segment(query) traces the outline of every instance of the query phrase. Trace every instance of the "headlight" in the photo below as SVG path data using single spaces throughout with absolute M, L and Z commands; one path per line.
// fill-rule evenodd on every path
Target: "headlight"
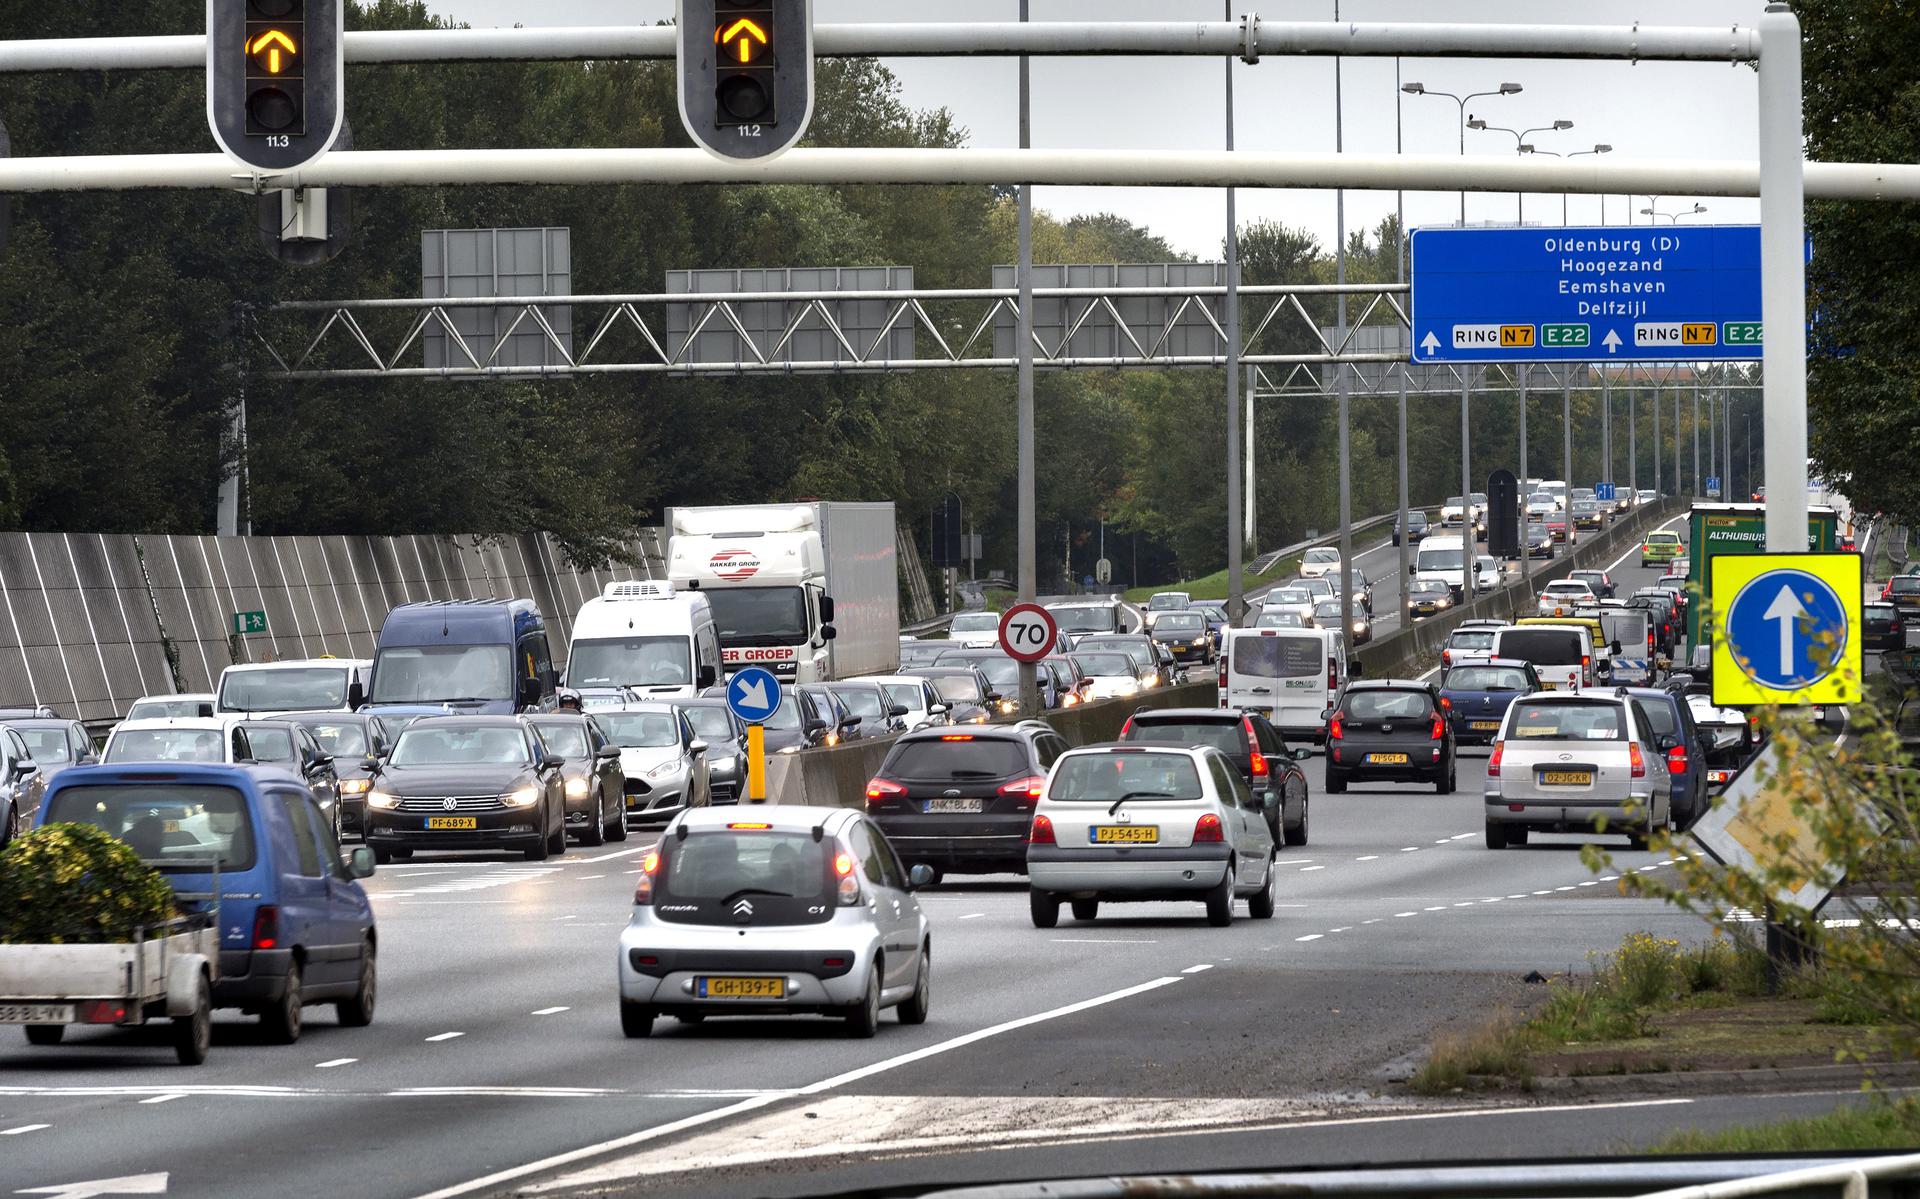
M 565 783 L 565 794 L 568 798 L 577 799 L 586 797 L 589 791 L 589 781 L 584 777 L 573 777 L 567 779 Z
M 999 709 L 1002 714 L 1010 714 L 1016 711 L 1018 706 L 1015 701 L 1002 699 L 998 705 Z
M 362 778 L 360 779 L 344 779 L 340 781 L 340 792 L 343 797 L 368 793 L 371 786 L 371 780 Z
M 793 754 L 798 752 L 800 747 L 797 745 L 789 745 L 781 748 L 776 752 L 783 754 Z
M 368 802 L 371 807 L 386 810 L 396 808 L 399 802 L 399 797 L 387 792 L 379 790 L 370 790 L 368 794 Z
M 502 801 L 506 806 L 516 808 L 525 808 L 533 806 L 539 800 L 539 792 L 534 786 L 526 786 L 514 790 L 501 796 Z
M 1190 644 L 1194 646 L 1203 646 L 1206 642 L 1206 637 L 1196 637 L 1191 640 Z
M 681 764 L 676 761 L 669 761 L 645 772 L 645 778 L 660 778 L 681 770 Z
M 1363 631 L 1366 627 L 1365 622 L 1356 620 L 1352 626 L 1352 631 L 1357 634 Z
M 987 723 L 988 717 L 984 712 L 970 719 L 969 723 L 982 724 Z

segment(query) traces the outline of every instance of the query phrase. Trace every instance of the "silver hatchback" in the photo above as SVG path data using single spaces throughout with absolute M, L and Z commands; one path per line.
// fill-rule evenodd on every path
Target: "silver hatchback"
M 855 1036 L 874 1036 L 882 1008 L 895 1008 L 903 1024 L 925 1022 L 931 997 L 929 924 L 912 891 L 932 881 L 931 869 L 918 865 L 909 874 L 879 830 L 859 811 L 784 805 L 689 810 L 674 818 L 642 863 L 631 920 L 619 939 L 617 966 L 621 1025 L 628 1037 L 646 1037 L 660 1015 L 695 1023 L 708 1016 L 817 1014 L 842 1017 Z
M 1636 848 L 1644 848 L 1653 830 L 1668 825 L 1671 783 L 1664 756 L 1657 748 L 1655 735 L 1625 695 L 1545 693 L 1519 699 L 1509 707 L 1487 763 L 1484 795 L 1486 846 L 1496 849 L 1527 843 L 1530 832 L 1588 832 L 1604 819 L 1606 831 L 1627 835 Z

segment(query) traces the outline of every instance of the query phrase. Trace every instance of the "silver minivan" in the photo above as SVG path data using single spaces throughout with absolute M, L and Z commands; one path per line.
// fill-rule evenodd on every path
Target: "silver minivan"
M 1625 693 L 1584 694 L 1540 693 L 1517 700 L 1509 707 L 1487 763 L 1484 789 L 1486 846 L 1496 849 L 1527 844 L 1530 832 L 1591 832 L 1603 821 L 1605 832 L 1626 834 L 1635 848 L 1645 848 L 1653 830 L 1666 827 L 1670 819 L 1670 781 L 1663 749 Z

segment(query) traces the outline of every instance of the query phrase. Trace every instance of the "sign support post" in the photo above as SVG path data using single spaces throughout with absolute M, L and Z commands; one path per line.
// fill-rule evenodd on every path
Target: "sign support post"
M 746 798 L 748 802 L 764 802 L 766 798 L 766 765 L 764 725 L 759 722 L 747 725 L 747 763 Z
M 745 801 L 755 803 L 765 802 L 767 798 L 764 724 L 778 708 L 782 700 L 781 686 L 777 676 L 764 668 L 755 666 L 740 669 L 728 681 L 725 693 L 728 709 L 747 726 L 747 773 Z
M 1801 551 L 1807 519 L 1806 323 L 1802 73 L 1800 24 L 1787 3 L 1773 0 L 1758 20 L 1762 57 L 1758 90 L 1765 452 L 1764 466 L 1767 483 L 1767 549 L 1771 552 Z

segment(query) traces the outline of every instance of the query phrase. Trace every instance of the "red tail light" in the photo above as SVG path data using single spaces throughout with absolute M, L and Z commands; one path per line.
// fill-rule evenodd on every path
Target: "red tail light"
M 1688 760 L 1687 751 L 1684 746 L 1675 746 L 1668 749 L 1667 754 L 1667 766 L 1670 773 L 1679 774 L 1685 773 L 1688 768 Z
M 1194 844 L 1207 843 L 1218 843 L 1224 840 L 1221 821 L 1218 816 L 1212 813 L 1205 813 L 1197 820 L 1192 840 Z
M 118 1000 L 103 999 L 82 1001 L 77 1006 L 76 1015 L 79 1023 L 92 1024 L 116 1024 L 125 1020 L 127 1013 L 126 1005 Z
M 1041 795 L 1046 782 L 1045 776 L 1034 775 L 1025 777 L 1008 783 L 998 788 L 998 795 L 1019 796 L 1031 801 L 1037 800 Z
M 1257 748 L 1256 734 L 1250 719 L 1243 719 L 1243 729 L 1251 749 L 1251 759 L 1250 772 L 1255 777 L 1263 777 L 1269 774 L 1269 765 L 1265 757 Z
M 1033 818 L 1027 843 L 1035 845 L 1052 845 L 1057 844 L 1053 826 L 1049 817 L 1045 815 L 1037 815 Z
M 1443 739 L 1445 726 L 1441 715 L 1437 711 L 1432 719 L 1430 739 L 1439 740 Z
M 907 796 L 907 788 L 899 783 L 880 777 L 873 777 L 868 783 L 865 792 L 866 806 L 870 809 L 879 803 Z
M 1343 736 L 1343 731 L 1341 718 L 1337 713 L 1330 721 L 1328 733 L 1329 739 L 1334 740 L 1340 740 Z
M 1330 693 L 1336 691 L 1338 687 L 1336 663 L 1334 659 L 1330 658 L 1328 664 L 1327 687 Z
M 657 849 L 647 853 L 643 859 L 641 870 L 636 885 L 634 900 L 635 905 L 651 905 L 654 895 L 655 880 L 661 863 L 661 855 Z
M 1443 650 L 1442 657 L 1442 668 L 1451 666 L 1451 654 L 1450 650 Z
M 262 905 L 256 909 L 252 938 L 252 947 L 257 950 L 273 949 L 278 947 L 279 920 L 277 907 L 272 905 Z
M 1450 698 L 1442 696 L 1440 700 L 1440 706 L 1443 710 L 1450 711 L 1451 709 L 1451 703 Z
M 1218 669 L 1217 686 L 1224 690 L 1228 685 L 1228 656 L 1223 652 L 1218 659 L 1217 665 Z
M 1631 777 L 1637 779 L 1646 777 L 1646 767 L 1643 755 L 1637 742 L 1629 742 L 1630 758 L 1630 769 Z
M 1495 741 L 1485 768 L 1486 777 L 1500 777 L 1504 746 L 1503 742 Z

